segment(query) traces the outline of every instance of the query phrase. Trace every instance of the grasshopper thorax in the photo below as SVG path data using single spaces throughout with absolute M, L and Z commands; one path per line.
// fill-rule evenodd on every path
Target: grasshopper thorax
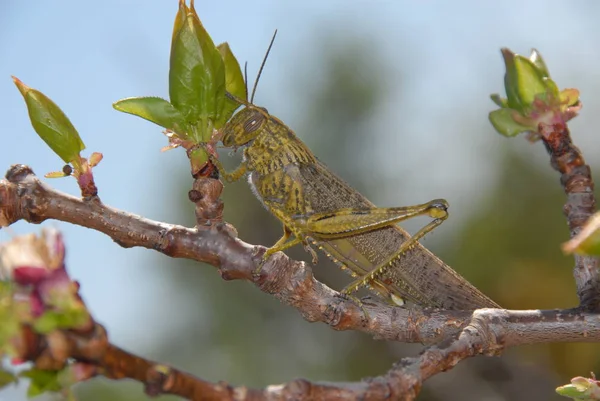
M 235 114 L 225 125 L 222 130 L 223 133 L 222 140 L 224 147 L 239 147 L 247 144 L 258 136 L 261 132 L 263 127 L 270 117 L 266 109 L 251 104 L 247 104 L 244 108 Z

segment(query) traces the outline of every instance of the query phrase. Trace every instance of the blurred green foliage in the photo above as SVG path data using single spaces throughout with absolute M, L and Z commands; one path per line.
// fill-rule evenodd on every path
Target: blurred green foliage
M 572 257 L 563 255 L 559 245 L 568 238 L 568 230 L 562 208 L 566 198 L 559 182 L 559 175 L 548 166 L 537 166 L 520 153 L 506 152 L 495 187 L 485 197 L 458 234 L 460 239 L 460 246 L 443 250 L 439 253 L 450 265 L 459 267 L 460 271 L 476 282 L 483 291 L 505 307 L 512 309 L 538 309 L 569 308 L 578 304 L 572 270 L 574 265 Z M 510 352 L 518 352 L 524 363 L 542 364 L 566 379 L 600 369 L 600 351 L 596 344 L 561 343 L 557 344 L 520 347 Z

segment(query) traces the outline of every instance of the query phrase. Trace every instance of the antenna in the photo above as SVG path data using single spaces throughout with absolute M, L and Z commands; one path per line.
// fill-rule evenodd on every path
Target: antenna
M 248 106 L 249 106 L 252 104 L 247 101 L 232 94 L 226 91 L 225 94 L 226 97 L 237 103 L 241 105 Z
M 276 29 L 272 38 L 266 53 L 261 65 L 254 84 L 251 97 L 250 99 L 250 103 L 253 103 L 254 96 L 257 88 L 258 83 L 264 67 L 265 65 L 276 36 L 277 35 L 277 31 Z
M 247 60 L 244 64 L 244 76 L 245 90 L 245 94 L 246 100 L 248 97 L 248 80 L 247 67 L 248 63 Z

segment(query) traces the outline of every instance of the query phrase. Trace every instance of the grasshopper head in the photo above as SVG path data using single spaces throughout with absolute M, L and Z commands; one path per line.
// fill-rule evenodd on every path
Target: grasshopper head
M 222 142 L 225 147 L 236 147 L 243 146 L 257 137 L 260 133 L 262 128 L 269 119 L 269 115 L 266 109 L 249 104 L 233 116 L 226 124 L 223 128 Z

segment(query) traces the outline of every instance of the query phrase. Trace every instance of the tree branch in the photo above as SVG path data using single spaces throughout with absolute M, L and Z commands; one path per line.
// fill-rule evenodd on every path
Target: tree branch
M 123 350 L 109 343 L 105 329 L 97 323 L 93 329 L 83 333 L 72 331 L 55 332 L 47 336 L 40 336 L 30 331 L 24 336 L 27 340 L 21 347 L 25 358 L 36 362 L 36 367 L 54 369 L 63 367 L 69 357 L 86 366 L 86 379 L 100 374 L 112 379 L 128 378 L 144 383 L 146 392 L 151 395 L 172 394 L 192 400 L 303 400 L 360 399 L 365 401 L 387 399 L 412 400 L 417 395 L 424 380 L 440 372 L 448 370 L 462 360 L 480 354 L 495 355 L 507 346 L 523 344 L 523 332 L 534 342 L 575 341 L 600 340 L 600 322 L 595 315 L 553 312 L 527 311 L 521 312 L 486 309 L 474 312 L 471 323 L 463 329 L 457 340 L 431 347 L 415 358 L 404 358 L 383 376 L 352 383 L 336 383 L 314 382 L 301 379 L 260 389 L 232 386 L 224 382 L 211 383 L 171 367 L 151 361 Z M 569 322 L 569 332 L 558 333 L 557 322 Z M 535 330 L 529 330 L 533 321 Z
M 356 383 L 316 383 L 300 380 L 259 390 L 208 382 L 130 354 L 108 343 L 95 359 L 79 351 L 74 340 L 70 356 L 81 362 L 92 363 L 98 370 L 92 371 L 113 378 L 131 378 L 145 383 L 150 394 L 168 392 L 196 400 L 224 399 L 249 400 L 278 399 L 414 399 L 424 380 L 440 372 L 450 369 L 461 360 L 476 355 L 498 355 L 509 346 L 567 341 L 572 342 L 600 342 L 600 321 L 597 316 L 578 309 L 559 311 L 512 311 L 497 309 L 484 309 L 473 311 L 452 311 L 415 308 L 401 308 L 370 301 L 361 308 L 335 291 L 315 280 L 309 266 L 302 262 L 292 260 L 282 253 L 276 254 L 265 263 L 259 276 L 253 274 L 266 248 L 248 244 L 236 238 L 235 229 L 221 221 L 220 181 L 206 178 L 197 179 L 189 198 L 196 203 L 197 227 L 193 229 L 154 221 L 120 211 L 102 204 L 98 198 L 82 200 L 55 190 L 42 183 L 27 166 L 17 165 L 11 167 L 0 184 L 0 226 L 6 226 L 22 219 L 34 223 L 55 219 L 94 229 L 106 234 L 123 247 L 143 246 L 169 255 L 208 263 L 219 268 L 220 275 L 226 280 L 241 279 L 253 282 L 259 289 L 298 309 L 307 321 L 322 321 L 337 330 L 357 330 L 369 333 L 379 339 L 428 344 L 438 344 L 423 351 L 419 357 L 403 359 L 383 376 Z M 572 192 L 581 181 L 579 169 L 571 170 L 565 189 Z M 591 264 L 585 264 L 584 271 L 592 273 Z M 575 203 L 569 197 L 567 204 Z
M 566 202 L 563 209 L 569 226 L 571 238 L 575 236 L 595 211 L 595 198 L 593 193 L 594 185 L 591 175 L 590 167 L 586 164 L 581 152 L 572 142 L 568 126 L 564 123 L 546 124 L 540 122 L 538 129 L 546 149 L 551 156 L 550 165 L 562 175 L 560 181 L 567 196 Z M 575 262 L 574 275 L 581 308 L 591 311 L 600 311 L 600 281 L 598 269 L 598 258 L 589 256 L 575 255 Z
M 373 301 L 364 304 L 362 309 L 355 303 L 314 279 L 311 268 L 303 262 L 291 260 L 284 253 L 279 253 L 270 258 L 263 266 L 259 277 L 253 274 L 259 265 L 265 248 L 248 244 L 234 237 L 234 230 L 222 221 L 211 225 L 200 225 L 195 229 L 158 222 L 123 212 L 102 204 L 98 199 L 84 200 L 56 191 L 39 180 L 28 166 L 16 165 L 11 168 L 6 175 L 7 180 L 0 180 L 0 226 L 6 226 L 22 219 L 32 223 L 39 223 L 47 219 L 59 220 L 97 230 L 106 234 L 123 247 L 139 246 L 158 251 L 172 257 L 185 258 L 208 263 L 219 268 L 222 277 L 227 280 L 242 279 L 252 282 L 264 292 L 274 295 L 283 302 L 298 309 L 306 320 L 325 322 L 337 330 L 360 330 L 371 334 L 380 339 L 408 342 L 435 343 L 458 333 L 461 327 L 468 323 L 469 311 L 443 311 L 399 308 Z M 219 196 L 220 191 L 207 191 L 200 201 L 207 202 L 208 195 Z M 209 181 L 209 185 L 220 185 L 219 180 L 203 179 Z
M 362 308 L 313 278 L 311 267 L 303 262 L 291 260 L 283 253 L 276 254 L 265 263 L 259 276 L 252 274 L 258 266 L 265 248 L 248 244 L 233 236 L 234 230 L 224 222 L 200 226 L 194 229 L 158 222 L 123 212 L 105 205 L 96 199 L 85 201 L 52 189 L 37 178 L 29 167 L 15 164 L 8 172 L 5 180 L 0 180 L 0 225 L 5 226 L 22 219 L 37 224 L 49 218 L 79 225 L 105 233 L 123 247 L 139 246 L 156 250 L 172 257 L 185 258 L 208 263 L 219 268 L 219 272 L 225 280 L 242 279 L 253 282 L 261 291 L 274 295 L 283 302 L 298 309 L 305 319 L 311 322 L 322 321 L 337 330 L 356 330 L 368 333 L 379 339 L 434 344 L 455 336 L 472 321 L 472 311 L 437 310 L 429 308 L 401 308 L 373 301 L 363 304 Z M 564 316 L 578 316 L 577 311 L 517 312 L 490 310 L 494 321 L 510 325 L 505 330 L 522 332 L 519 344 L 529 344 L 551 341 L 584 341 L 580 335 L 565 337 L 566 333 L 558 329 L 563 322 L 570 324 L 577 319 Z M 528 340 L 525 334 L 529 331 L 533 333 L 538 329 L 548 329 L 548 323 L 554 326 L 547 340 L 535 336 Z M 525 318 L 528 322 L 528 330 L 524 327 L 514 328 L 510 327 Z M 598 338 L 598 333 L 590 327 L 588 340 Z M 207 191 L 206 193 L 218 197 L 221 191 Z M 207 179 L 214 184 L 221 185 L 217 180 Z M 207 202 L 208 196 L 203 196 L 200 201 Z M 574 332 L 581 333 L 584 329 L 577 328 Z M 500 313 L 508 313 L 508 318 Z

